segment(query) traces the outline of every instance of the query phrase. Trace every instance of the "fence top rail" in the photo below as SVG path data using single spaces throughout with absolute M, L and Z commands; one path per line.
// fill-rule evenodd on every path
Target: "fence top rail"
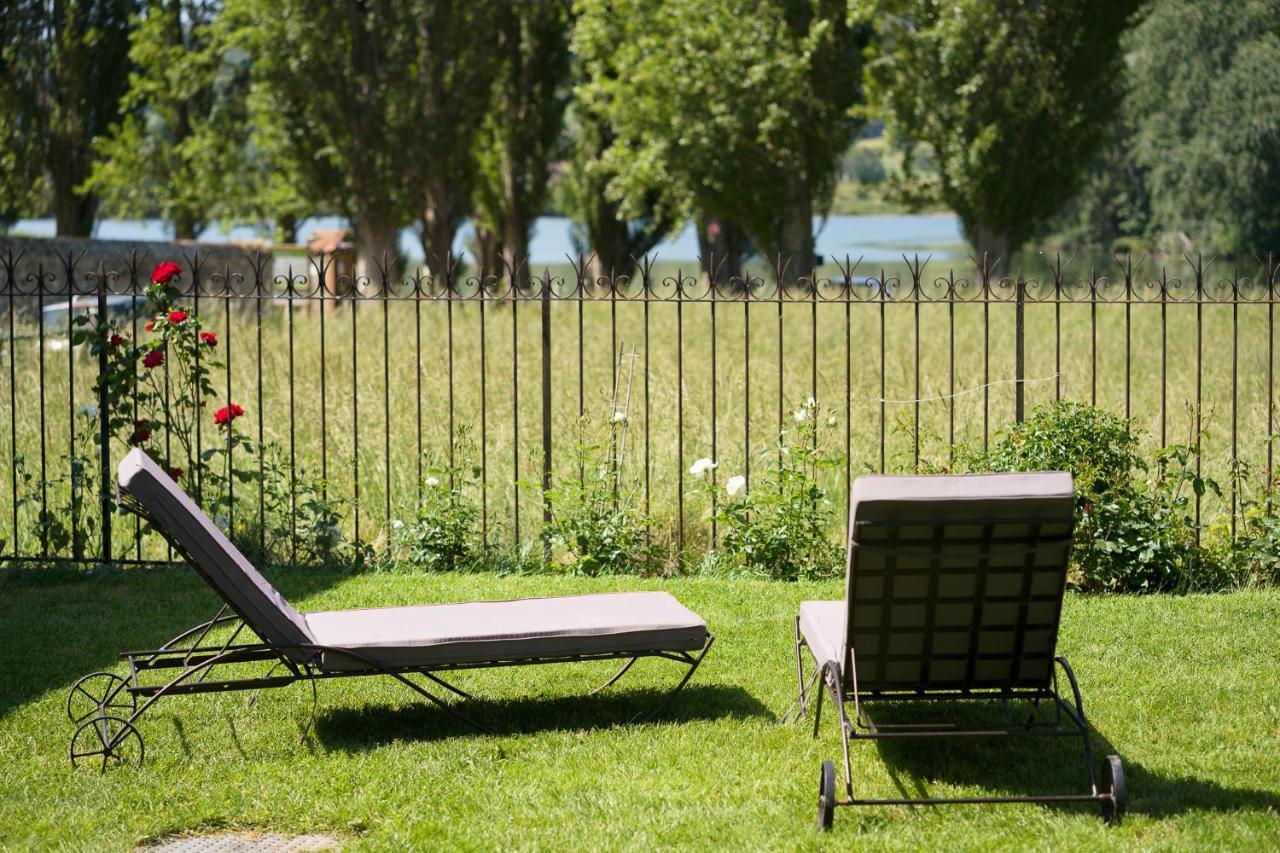
M 777 258 L 763 274 L 747 269 L 736 275 L 721 275 L 724 260 L 713 257 L 690 263 L 663 262 L 656 254 L 635 259 L 632 272 L 595 274 L 592 256 L 567 256 L 563 265 L 504 263 L 501 270 L 466 267 L 456 256 L 401 272 L 386 256 L 370 275 L 339 271 L 331 255 L 310 256 L 277 272 L 269 251 L 243 251 L 242 263 L 212 262 L 198 250 L 182 254 L 180 274 L 172 283 L 185 298 L 311 300 L 542 301 L 756 302 L 760 303 L 1009 302 L 1152 304 L 1201 303 L 1275 303 L 1280 282 L 1280 257 L 1270 253 L 1244 268 L 1198 255 L 1160 258 L 1116 256 L 1107 267 L 1072 270 L 1073 259 L 1041 254 L 1042 269 L 1021 268 L 997 276 L 998 260 L 969 258 L 970 266 L 946 266 L 927 257 L 902 255 L 902 265 L 870 265 L 848 257 L 802 274 L 793 274 L 787 261 Z M 110 263 L 84 264 L 82 252 L 33 259 L 11 249 L 0 254 L 0 297 L 64 297 L 70 301 L 97 294 L 100 287 L 114 295 L 142 294 L 149 284 L 154 257 L 136 250 Z

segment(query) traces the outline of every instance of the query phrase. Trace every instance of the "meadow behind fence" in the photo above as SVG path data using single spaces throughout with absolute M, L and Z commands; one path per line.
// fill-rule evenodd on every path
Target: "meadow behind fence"
M 699 458 L 715 460 L 707 476 L 718 486 L 741 474 L 749 492 L 783 433 L 795 433 L 803 412 L 813 419 L 806 437 L 835 463 L 816 469 L 822 489 L 841 505 L 858 473 L 948 469 L 956 447 L 985 448 L 1038 405 L 1062 399 L 1086 402 L 1135 420 L 1148 452 L 1174 443 L 1202 444 L 1193 464 L 1224 487 L 1195 497 L 1196 518 L 1234 530 L 1246 488 L 1265 489 L 1273 474 L 1277 262 L 1271 257 L 1236 266 L 1201 258 L 1111 258 L 1092 266 L 1051 255 L 999 276 L 988 262 L 947 266 L 917 257 L 883 269 L 849 259 L 797 276 L 783 264 L 752 264 L 745 275 L 712 282 L 697 266 L 642 259 L 629 275 L 592 277 L 585 257 L 554 266 L 479 272 L 449 259 L 428 269 L 356 280 L 332 274 L 322 259 L 276 277 L 267 254 L 247 254 L 242 265 L 207 265 L 199 254 L 159 259 L 138 254 L 87 269 L 73 253 L 45 266 L 12 254 L 0 259 L 0 503 L 0 557 L 11 560 L 148 561 L 171 558 L 156 536 L 140 535 L 137 520 L 112 514 L 111 554 L 102 554 L 101 481 L 129 447 L 113 429 L 105 460 L 99 447 L 104 409 L 129 409 L 131 400 L 105 398 L 94 385 L 103 363 L 78 326 L 52 308 L 76 298 L 78 311 L 114 310 L 113 295 L 144 295 L 156 260 L 179 261 L 178 301 L 215 333 L 218 363 L 202 401 L 210 410 L 237 405 L 244 444 L 225 448 L 245 475 L 228 481 L 225 525 L 266 518 L 270 502 L 286 508 L 293 540 L 302 524 L 378 550 L 442 483 L 474 498 L 483 540 L 500 552 L 539 541 L 549 509 L 543 489 L 584 477 L 593 452 L 610 462 L 614 497 L 654 520 L 645 535 L 688 563 L 719 537 L 714 506 L 724 495 L 689 473 Z M 195 457 L 216 449 L 230 432 L 204 417 L 193 422 Z M 145 310 L 113 314 L 124 338 L 147 341 Z M 835 511 L 827 533 L 838 541 L 843 511 Z M 281 560 L 302 562 L 292 544 Z

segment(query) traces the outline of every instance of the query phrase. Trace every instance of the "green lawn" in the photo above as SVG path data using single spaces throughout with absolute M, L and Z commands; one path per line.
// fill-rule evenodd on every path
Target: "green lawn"
M 577 698 L 611 671 L 607 664 L 469 673 L 457 682 L 483 697 L 472 710 L 502 734 L 476 735 L 389 680 L 354 679 L 322 684 L 317 729 L 300 745 L 311 697 L 305 685 L 267 693 L 250 709 L 243 694 L 176 698 L 142 719 L 149 757 L 143 767 L 73 772 L 66 757 L 71 727 L 62 708 L 67 688 L 78 675 L 112 665 L 114 651 L 157 644 L 215 608 L 213 597 L 189 570 L 84 575 L 20 573 L 0 579 L 0 848 L 123 848 L 164 834 L 228 826 L 339 834 L 354 847 L 569 848 L 928 848 L 1273 847 L 1280 843 L 1280 672 L 1273 649 L 1280 634 L 1280 590 L 1212 596 L 1068 599 L 1060 645 L 1081 679 L 1087 709 L 1104 751 L 1122 753 L 1129 775 L 1130 815 L 1119 827 L 1106 827 L 1091 808 L 1038 806 L 840 809 L 830 837 L 814 829 L 818 763 L 838 755 L 838 735 L 828 714 L 817 742 L 804 726 L 780 727 L 775 720 L 794 694 L 789 623 L 801 599 L 839 596 L 840 583 L 798 584 L 704 578 L 673 581 L 472 575 L 348 575 L 321 571 L 276 573 L 274 580 L 304 610 L 640 588 L 668 589 L 704 617 L 719 639 L 690 687 L 658 723 L 635 725 L 625 721 L 675 674 L 653 660 L 596 700 Z M 855 746 L 856 775 L 864 794 L 1030 792 L 1079 786 L 1083 775 L 1072 743 L 1025 742 Z

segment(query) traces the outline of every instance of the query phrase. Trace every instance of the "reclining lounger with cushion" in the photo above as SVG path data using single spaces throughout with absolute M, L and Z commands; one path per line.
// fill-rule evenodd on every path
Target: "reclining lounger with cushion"
M 836 805 L 930 805 L 962 803 L 1094 801 L 1109 822 L 1124 810 L 1123 766 L 1118 756 L 1107 756 L 1100 780 L 1093 763 L 1091 738 L 1074 673 L 1055 649 L 1073 530 L 1073 488 L 1067 472 L 949 476 L 869 476 L 856 479 L 851 496 L 845 601 L 803 602 L 794 627 L 799 696 L 793 710 L 797 719 L 806 714 L 818 679 L 813 733 L 818 734 L 824 686 L 838 710 L 844 756 L 844 799 L 836 795 L 834 762 L 824 761 L 820 776 L 818 824 L 829 829 Z M 1081 737 L 1090 793 L 1038 796 L 862 799 L 854 796 L 849 740 L 955 737 L 1003 737 L 1012 735 Z M 942 700 L 1026 701 L 1028 714 L 1006 724 L 967 726 L 944 723 L 888 723 L 871 719 L 869 705 Z M 807 680 L 804 669 L 805 646 L 816 668 Z M 1067 679 L 1069 694 L 1059 693 L 1058 673 Z M 1041 714 L 1042 702 L 1051 706 L 1052 714 Z
M 66 710 L 78 726 L 72 740 L 72 762 L 141 760 L 143 747 L 134 723 L 163 696 L 272 687 L 327 678 L 367 675 L 388 675 L 477 728 L 483 727 L 409 677 L 417 675 L 466 699 L 469 695 L 444 681 L 437 673 L 470 668 L 615 659 L 626 663 L 602 688 L 613 684 L 639 657 L 661 657 L 686 665 L 682 680 L 647 716 L 657 715 L 689 680 L 713 641 L 703 620 L 665 592 L 615 593 L 308 613 L 298 613 L 157 464 L 137 448 L 121 462 L 118 487 L 122 503 L 148 521 L 226 602 L 214 618 L 182 633 L 158 649 L 120 654 L 130 669 L 126 677 L 103 672 L 83 676 L 71 689 Z M 274 663 L 266 675 L 224 675 L 233 664 Z M 148 684 L 143 676 L 154 670 L 176 670 L 177 676 Z M 210 639 L 215 629 L 227 639 L 214 645 Z M 256 636 L 256 642 L 241 640 L 247 630 Z

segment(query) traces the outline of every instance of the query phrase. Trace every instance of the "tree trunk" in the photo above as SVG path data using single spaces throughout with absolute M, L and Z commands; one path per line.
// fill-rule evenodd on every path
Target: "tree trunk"
M 174 234 L 175 240 L 195 240 L 197 228 L 195 218 L 190 212 L 184 211 L 175 214 L 174 219 Z
M 502 244 L 496 233 L 485 227 L 477 225 L 475 235 L 473 250 L 479 269 L 479 276 L 502 274 L 501 260 L 503 255 L 503 249 Z
M 502 253 L 508 272 L 514 271 L 518 277 L 530 275 L 528 252 L 528 244 L 530 224 L 517 209 L 518 205 L 509 201 L 503 217 L 502 230 Z
M 812 272 L 815 265 L 813 233 L 812 194 L 808 179 L 794 172 L 787 179 L 788 204 L 782 212 L 781 232 L 778 247 L 782 262 L 786 265 L 786 281 L 793 281 L 798 277 L 807 276 Z
M 1008 232 L 980 224 L 973 229 L 973 243 L 979 268 L 984 268 L 989 264 L 991 280 L 997 279 L 1006 275 L 1011 261 L 1012 239 Z
M 357 238 L 356 247 L 357 252 L 356 271 L 357 277 L 367 277 L 372 287 L 380 284 L 383 266 L 389 279 L 398 278 L 399 272 L 397 239 L 398 230 L 389 217 L 368 213 L 361 216 L 356 229 Z
M 445 269 L 461 219 L 458 210 L 460 206 L 454 196 L 444 182 L 440 181 L 429 187 L 423 217 L 423 247 L 428 269 L 440 275 Z
M 733 224 L 714 216 L 698 216 L 697 224 L 700 258 L 703 275 L 721 284 L 742 275 L 741 259 L 744 247 L 744 235 L 740 228 Z
M 592 279 L 613 278 L 630 273 L 634 262 L 628 255 L 627 223 L 618 218 L 616 205 L 602 199 L 594 205 L 592 220 L 588 222 L 589 249 L 591 256 L 588 266 L 588 273 Z
M 82 194 L 76 188 L 88 177 L 88 167 L 81 167 L 75 144 L 62 141 L 52 141 L 50 145 L 50 171 L 52 179 L 53 199 L 57 237 L 91 237 L 97 209 L 97 195 L 91 192 Z
M 278 241 L 289 244 L 296 244 L 298 241 L 298 234 L 299 220 L 295 215 L 289 214 L 283 214 L 278 219 L 276 223 L 276 236 Z

